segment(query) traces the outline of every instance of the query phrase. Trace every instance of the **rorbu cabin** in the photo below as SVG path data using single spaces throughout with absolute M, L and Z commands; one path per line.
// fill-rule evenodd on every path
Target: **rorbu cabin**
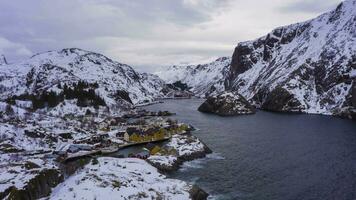
M 126 131 L 121 130 L 117 132 L 116 135 L 117 138 L 123 139 L 125 135 Z
M 136 141 L 139 139 L 137 138 L 140 131 L 141 133 L 141 130 L 137 127 L 131 126 L 129 128 L 128 126 L 124 134 L 124 140 L 127 141 Z

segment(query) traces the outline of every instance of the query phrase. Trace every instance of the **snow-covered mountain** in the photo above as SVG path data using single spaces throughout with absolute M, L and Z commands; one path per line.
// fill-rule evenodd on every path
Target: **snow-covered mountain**
M 224 91 L 224 80 L 229 69 L 231 61 L 231 57 L 221 57 L 213 62 L 206 64 L 193 65 L 183 66 L 173 66 L 164 71 L 155 73 L 168 83 L 173 83 L 179 81 L 184 84 L 186 84 L 195 95 L 200 97 L 204 97 L 209 94 L 212 94 Z
M 159 97 L 164 83 L 158 76 L 142 73 L 138 73 L 129 66 L 112 60 L 100 54 L 75 48 L 72 48 L 59 51 L 51 51 L 35 55 L 21 63 L 2 65 L 0 73 L 0 82 L 1 100 L 13 100 L 30 101 L 38 103 L 39 108 L 45 104 L 54 107 L 58 105 L 63 106 L 67 103 L 75 103 L 84 106 L 96 104 L 100 106 L 105 105 L 109 107 L 121 106 L 125 107 L 129 107 L 131 103 L 135 104 L 147 101 L 152 101 L 155 97 Z
M 348 0 L 340 4 L 337 8 L 314 19 L 307 21 L 277 28 L 266 35 L 256 40 L 239 43 L 234 52 L 226 83 L 227 89 L 237 91 L 248 99 L 254 104 L 263 109 L 275 111 L 286 111 L 331 114 L 346 114 L 355 110 L 356 100 L 356 0 Z
M 4 55 L 0 55 L 0 65 L 8 64 L 5 56 Z

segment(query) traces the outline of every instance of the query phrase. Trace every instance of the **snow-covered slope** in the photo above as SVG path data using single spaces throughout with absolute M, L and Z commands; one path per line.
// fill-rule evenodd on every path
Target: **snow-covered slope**
M 356 0 L 348 0 L 340 4 L 335 10 L 308 21 L 277 28 L 270 33 L 254 41 L 242 42 L 238 44 L 233 55 L 230 69 L 226 83 L 227 88 L 237 91 L 258 106 L 266 110 L 334 114 L 339 114 L 353 110 L 356 105 L 356 82 L 354 74 L 356 67 Z
M 98 159 L 98 164 L 89 164 L 81 171 L 67 179 L 66 181 L 55 188 L 52 193 L 50 199 L 135 199 L 171 199 L 182 200 L 191 199 L 190 190 L 194 187 L 182 181 L 174 179 L 168 179 L 154 168 L 144 161 L 136 158 L 115 158 L 103 157 Z
M 169 68 L 165 71 L 157 72 L 160 77 L 168 83 L 173 83 L 179 81 L 188 85 L 193 93 L 198 96 L 203 97 L 207 94 L 216 93 L 220 92 L 224 90 L 224 80 L 231 62 L 231 58 L 227 57 L 221 57 L 213 62 L 206 64 L 193 65 L 183 66 L 173 66 Z
M 83 90 L 87 91 L 90 89 L 95 90 L 95 94 L 103 99 L 108 107 L 126 104 L 126 107 L 130 103 L 136 104 L 145 101 L 150 101 L 159 96 L 164 83 L 158 76 L 147 74 L 140 74 L 133 70 L 130 66 L 116 62 L 100 54 L 75 48 L 70 49 L 64 49 L 60 51 L 52 51 L 35 55 L 29 59 L 20 63 L 4 65 L 1 66 L 0 77 L 0 82 L 1 100 L 5 100 L 11 97 L 25 95 L 41 96 L 41 94 L 52 91 L 58 94 L 64 91 L 64 87 L 73 88 L 76 86 Z M 85 83 L 84 86 L 79 86 L 79 82 Z

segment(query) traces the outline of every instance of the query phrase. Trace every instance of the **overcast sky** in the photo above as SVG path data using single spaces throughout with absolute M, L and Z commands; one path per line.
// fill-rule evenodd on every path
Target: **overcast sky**
M 270 0 L 266 1 L 256 0 L 30 0 L 0 0 L 0 54 L 4 54 L 11 63 L 28 57 L 35 53 L 71 47 L 76 47 L 101 53 L 117 61 L 129 64 L 142 71 L 155 71 L 165 65 L 207 62 L 220 56 L 231 56 L 236 45 L 240 41 L 251 40 L 264 35 L 276 27 L 309 19 L 335 7 L 342 0 Z

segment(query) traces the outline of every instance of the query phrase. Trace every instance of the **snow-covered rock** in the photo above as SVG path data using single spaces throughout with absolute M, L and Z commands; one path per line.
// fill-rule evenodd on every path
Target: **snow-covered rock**
M 164 71 L 159 72 L 155 73 L 160 76 L 164 80 L 168 83 L 174 83 L 180 81 L 180 82 L 188 85 L 190 91 L 194 93 L 195 95 L 200 97 L 204 97 L 208 95 L 218 93 L 224 90 L 224 80 L 228 71 L 230 65 L 231 59 L 230 57 L 221 57 L 213 62 L 206 64 L 193 65 L 183 66 L 173 66 Z
M 119 199 L 178 199 L 176 200 L 190 199 L 192 186 L 182 181 L 168 178 L 161 174 L 153 167 L 143 160 L 132 158 L 119 159 L 117 158 L 102 157 L 98 159 L 98 163 L 92 163 L 87 165 L 80 171 L 70 177 L 64 182 L 53 189 L 50 199 Z
M 222 116 L 229 116 L 238 115 L 253 114 L 255 113 L 255 109 L 244 97 L 239 94 L 235 92 L 224 92 L 217 95 L 208 97 L 206 101 L 202 103 L 198 109 L 200 112 L 211 113 L 216 114 Z
M 167 153 L 163 154 L 159 153 L 155 155 L 151 155 L 147 160 L 149 163 L 161 171 L 165 172 L 176 171 L 183 162 L 205 157 L 208 154 L 212 152 L 203 142 L 196 137 L 190 134 L 185 134 L 183 135 L 174 135 L 170 140 L 163 148 Z
M 356 0 L 346 0 L 335 9 L 314 19 L 307 21 L 277 28 L 268 34 L 256 40 L 239 43 L 234 52 L 226 84 L 228 90 L 235 90 L 245 97 L 259 108 L 275 111 L 285 111 L 330 114 L 338 114 L 339 110 L 348 107 L 353 108 L 351 99 L 356 95 L 351 86 L 356 85 L 355 75 L 356 63 Z
M 53 92 L 58 95 L 64 92 L 64 90 L 69 88 L 89 92 L 94 90 L 96 97 L 92 94 L 92 99 L 84 99 L 85 104 L 98 97 L 102 98 L 107 106 L 112 107 L 130 107 L 130 103 L 135 104 L 146 101 L 152 101 L 161 95 L 161 90 L 165 83 L 158 76 L 134 71 L 132 67 L 112 60 L 100 54 L 75 48 L 71 48 L 58 51 L 52 51 L 34 55 L 29 59 L 19 63 L 2 65 L 0 73 L 0 87 L 1 95 L 0 100 L 5 100 L 15 96 L 20 100 L 39 98 L 46 93 Z M 77 97 L 70 98 L 76 100 Z M 72 103 L 76 105 L 76 101 Z M 60 96 L 60 101 L 63 102 Z M 62 108 L 59 110 L 66 110 Z
M 159 155 L 152 155 L 147 158 L 147 162 L 148 162 L 155 167 L 161 171 L 172 171 L 177 170 L 179 166 L 182 162 L 177 156 L 173 155 L 163 155 L 157 154 Z
M 171 139 L 167 146 L 172 148 L 176 150 L 178 154 L 178 157 L 185 160 L 192 160 L 188 158 L 190 157 L 195 157 L 194 154 L 204 154 L 211 153 L 211 151 L 201 140 L 196 137 L 189 134 L 185 134 L 183 135 L 173 135 Z

